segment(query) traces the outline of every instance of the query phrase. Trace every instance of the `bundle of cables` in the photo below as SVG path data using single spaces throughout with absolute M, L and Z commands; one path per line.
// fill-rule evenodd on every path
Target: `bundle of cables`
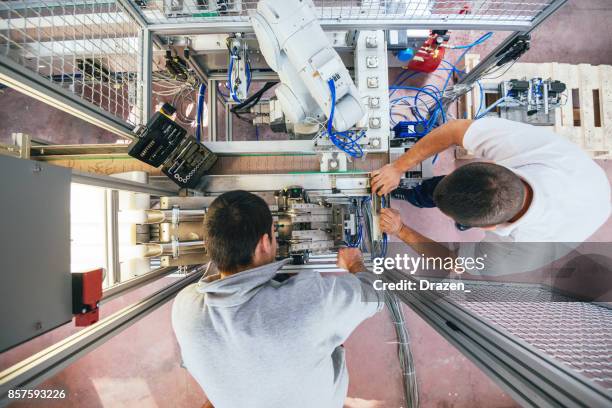
M 358 142 L 362 138 L 365 136 L 365 130 L 358 132 L 351 131 L 337 132 L 333 130 L 333 121 L 335 112 L 336 98 L 336 91 L 334 79 L 330 79 L 328 82 L 331 98 L 331 110 L 328 117 L 326 133 L 329 139 L 337 148 L 354 158 L 362 158 L 364 154 L 362 149 Z
M 402 307 L 402 304 L 396 296 L 388 291 L 385 291 L 384 298 L 386 306 L 391 316 L 398 341 L 398 354 L 400 366 L 403 377 L 405 399 L 408 407 L 414 408 L 419 406 L 418 387 L 414 362 L 414 358 L 411 351 L 409 334 L 405 324 L 405 319 Z
M 463 74 L 464 72 L 456 67 L 456 66 L 465 56 L 469 50 L 478 45 L 483 43 L 491 37 L 492 33 L 488 32 L 472 43 L 467 45 L 457 45 L 450 48 L 464 50 L 453 64 L 443 59 L 444 66 L 437 70 L 449 72 L 441 89 L 433 85 L 426 85 L 422 87 L 406 86 L 404 85 L 407 80 L 417 75 L 421 74 L 421 72 L 414 72 L 407 75 L 405 70 L 398 78 L 395 84 L 390 87 L 390 97 L 393 97 L 396 92 L 401 90 L 415 92 L 415 95 L 405 95 L 391 99 L 391 122 L 395 125 L 394 117 L 398 115 L 393 109 L 399 105 L 407 105 L 410 109 L 411 114 L 416 119 L 412 122 L 419 130 L 412 133 L 404 133 L 405 137 L 413 137 L 420 138 L 428 134 L 431 130 L 447 121 L 447 116 L 444 107 L 442 103 L 442 99 L 448 87 L 453 74 Z M 478 115 L 484 102 L 483 92 L 481 90 L 481 100 Z M 408 119 L 405 115 L 401 115 L 404 119 Z M 479 81 L 478 85 L 483 89 Z
M 272 87 L 278 83 L 276 82 L 267 82 L 262 88 L 248 98 L 242 102 L 232 107 L 230 111 L 234 114 L 240 119 L 247 122 L 251 123 L 250 121 L 242 117 L 241 114 L 247 114 L 252 107 L 258 104 L 264 94 Z
M 201 84 L 198 90 L 198 94 L 196 110 L 196 139 L 199 143 L 201 140 L 201 135 L 203 124 L 203 114 L 205 102 L 206 87 L 204 84 Z
M 410 340 L 408 331 L 405 324 L 405 320 L 403 310 L 400 302 L 397 297 L 387 291 L 384 295 L 384 301 L 393 322 L 397 338 L 399 362 L 403 378 L 405 399 L 408 407 L 418 407 L 419 402 L 417 382 L 413 356 L 410 347 Z M 367 242 L 371 242 L 372 233 L 371 216 L 371 198 L 367 196 L 361 200 L 362 230 L 362 245 L 366 246 Z M 383 238 L 384 244 L 384 252 L 382 256 L 386 256 L 386 233 Z M 369 248 L 373 258 L 376 257 L 374 248 Z M 385 205 L 387 203 L 386 199 L 382 198 Z
M 382 240 L 380 250 L 379 257 L 383 258 L 386 256 L 388 244 L 388 237 L 386 233 L 382 233 Z M 385 195 L 381 196 L 381 208 L 387 208 L 387 203 L 388 205 Z
M 382 241 L 373 241 L 373 227 L 371 223 L 372 217 L 372 211 L 371 198 L 368 196 L 362 199 L 361 204 L 361 216 L 362 214 L 361 223 L 362 227 L 361 232 L 361 240 L 364 251 L 368 251 L 372 254 L 372 258 L 385 257 L 387 252 L 388 240 L 387 235 L 383 234 Z M 382 197 L 381 206 L 385 208 L 387 201 L 384 196 Z M 366 244 L 371 242 L 372 246 L 368 248 Z
M 355 221 L 357 225 L 357 233 L 351 237 L 349 234 L 346 234 L 346 245 L 349 247 L 360 248 L 363 241 L 363 212 L 362 205 L 359 205 L 356 200 L 352 203 L 355 213 Z M 362 204 L 364 200 L 369 199 L 369 197 L 362 198 Z

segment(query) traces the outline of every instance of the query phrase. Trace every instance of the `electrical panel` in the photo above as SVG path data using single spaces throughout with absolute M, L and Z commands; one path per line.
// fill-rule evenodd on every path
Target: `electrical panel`
M 388 79 L 387 47 L 384 31 L 379 30 L 373 31 L 360 31 L 356 42 L 355 53 L 355 60 L 356 84 L 367 110 L 366 116 L 356 126 L 360 128 L 366 128 L 366 135 L 363 139 L 367 144 L 367 151 L 387 151 L 388 147 L 390 131 L 389 116 Z

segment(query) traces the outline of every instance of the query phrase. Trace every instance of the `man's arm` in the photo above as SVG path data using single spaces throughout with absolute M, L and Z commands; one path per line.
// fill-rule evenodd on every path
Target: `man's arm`
M 455 120 L 435 129 L 419 141 L 409 150 L 397 160 L 372 173 L 372 191 L 376 192 L 380 195 L 387 194 L 398 187 L 401 176 L 410 169 L 429 157 L 441 152 L 454 145 L 463 146 L 463 138 L 467 130 L 473 121 L 471 120 Z
M 340 248 L 338 255 L 338 267 L 348 270 L 351 274 L 336 274 L 322 275 L 318 282 L 324 304 L 322 307 L 329 319 L 322 319 L 329 323 L 329 332 L 330 340 L 335 347 L 343 343 L 360 323 L 380 311 L 384 305 L 383 292 L 375 290 L 372 283 L 376 276 L 368 272 L 364 264 L 362 255 L 360 250 L 356 248 Z
M 455 252 L 408 227 L 402 223 L 400 214 L 397 210 L 389 208 L 385 208 L 381 210 L 380 224 L 382 231 L 390 235 L 396 236 L 412 248 L 418 253 L 432 258 L 436 257 L 443 258 L 456 256 Z

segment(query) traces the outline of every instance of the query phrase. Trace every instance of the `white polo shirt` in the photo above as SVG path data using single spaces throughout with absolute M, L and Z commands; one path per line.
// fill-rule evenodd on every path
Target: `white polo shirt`
M 608 219 L 611 210 L 610 195 L 610 183 L 604 171 L 578 146 L 545 128 L 497 118 L 485 118 L 476 121 L 468 128 L 463 141 L 464 147 L 479 158 L 507 167 L 524 179 L 533 188 L 533 200 L 528 210 L 517 222 L 504 226 L 500 226 L 492 232 L 502 241 L 527 242 L 557 242 L 576 243 L 585 241 Z

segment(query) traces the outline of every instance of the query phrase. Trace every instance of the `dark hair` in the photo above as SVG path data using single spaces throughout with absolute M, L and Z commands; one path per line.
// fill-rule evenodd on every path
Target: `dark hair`
M 215 199 L 208 209 L 205 220 L 206 246 L 212 260 L 222 272 L 236 272 L 241 267 L 248 266 L 252 261 L 256 246 L 264 234 L 271 234 L 272 222 L 272 216 L 268 206 L 262 198 L 245 191 L 237 190 L 224 193 Z
M 521 179 L 512 171 L 502 166 L 490 163 L 477 162 L 464 165 L 442 179 L 435 189 L 433 197 L 435 203 L 441 211 L 455 220 L 459 224 L 472 227 L 483 227 L 495 225 L 509 221 L 521 210 L 525 195 L 525 189 Z

